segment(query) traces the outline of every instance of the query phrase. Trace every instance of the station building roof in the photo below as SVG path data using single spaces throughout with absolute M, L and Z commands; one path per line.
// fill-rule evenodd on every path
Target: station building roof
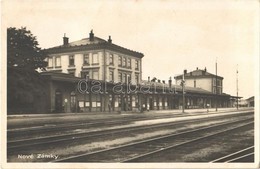
M 112 43 L 112 40 L 110 36 L 109 35 L 109 39 L 107 41 L 101 38 L 94 36 L 94 34 L 91 30 L 89 37 L 87 38 L 83 38 L 83 39 L 71 42 L 69 42 L 69 38 L 65 37 L 63 37 L 63 45 L 60 45 L 46 49 L 44 50 L 49 54 L 56 54 L 61 53 L 76 52 L 80 51 L 106 49 L 119 52 L 121 53 L 130 55 L 138 58 L 142 58 L 144 55 L 144 54 L 139 52 L 128 49 Z
M 184 70 L 184 78 L 186 79 L 201 78 L 216 77 L 216 74 L 214 74 L 207 72 L 207 69 L 206 68 L 202 70 L 203 69 L 199 69 L 197 68 L 196 70 L 189 72 L 186 71 L 188 70 Z M 175 75 L 175 79 L 177 79 L 178 80 L 183 78 L 183 74 L 180 75 L 176 76 Z M 219 76 L 217 76 L 219 80 L 220 79 L 224 79 L 223 77 Z

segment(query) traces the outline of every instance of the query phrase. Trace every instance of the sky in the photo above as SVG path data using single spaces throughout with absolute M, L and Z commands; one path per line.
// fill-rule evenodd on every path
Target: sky
M 107 1 L 103 0 L 98 1 L 86 0 L 48 0 L 44 1 L 34 0 L 2 0 L 2 30 L 6 30 L 7 27 L 15 27 L 19 28 L 25 26 L 36 36 L 41 48 L 47 48 L 63 44 L 62 37 L 66 34 L 70 42 L 82 39 L 88 37 L 91 28 L 96 36 L 107 40 L 110 34 L 114 44 L 143 53 L 144 57 L 142 63 L 143 79 L 147 79 L 148 76 L 168 81 L 169 77 L 173 77 L 182 73 L 185 68 L 189 72 L 197 68 L 202 69 L 206 67 L 208 72 L 215 74 L 215 63 L 217 62 L 218 75 L 224 77 L 223 86 L 223 92 L 236 96 L 236 86 L 237 68 L 238 70 L 238 94 L 246 99 L 256 94 L 259 84 L 259 1 L 255 0 L 172 0 L 128 0 L 124 1 L 114 0 Z

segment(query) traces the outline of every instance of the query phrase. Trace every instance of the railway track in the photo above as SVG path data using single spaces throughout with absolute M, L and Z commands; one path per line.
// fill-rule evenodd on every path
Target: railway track
M 20 140 L 10 141 L 7 143 L 8 153 L 17 152 L 18 150 L 29 149 L 33 149 L 42 146 L 48 146 L 49 144 L 54 145 L 59 145 L 60 143 L 65 144 L 73 141 L 73 142 L 77 141 L 90 139 L 94 140 L 94 138 L 103 137 L 107 135 L 112 135 L 129 132 L 140 131 L 150 129 L 157 129 L 157 130 L 161 128 L 163 129 L 167 127 L 170 128 L 175 128 L 179 125 L 183 124 L 187 125 L 188 124 L 194 124 L 194 122 L 205 122 L 213 119 L 216 123 L 219 119 L 220 120 L 224 118 L 220 116 L 221 117 L 212 117 L 204 119 L 195 119 L 182 121 L 178 122 L 162 123 L 150 125 L 142 126 L 135 126 L 119 128 L 92 131 L 79 133 L 70 134 L 66 134 L 50 136 L 39 138 L 24 139 Z M 247 114 L 242 114 L 236 118 L 245 118 L 243 117 L 249 114 Z M 230 116 L 225 116 L 226 118 Z M 248 117 L 246 118 L 250 118 L 252 117 Z
M 222 162 L 226 163 L 235 162 L 250 158 L 254 159 L 254 146 L 249 146 L 251 147 L 248 147 L 244 149 L 233 153 L 211 161 L 211 163 L 215 163 Z
M 133 119 L 125 120 L 113 120 L 105 122 L 99 122 L 79 124 L 72 125 L 72 124 L 65 125 L 59 126 L 48 126 L 43 128 L 37 129 L 37 127 L 35 128 L 30 128 L 27 130 L 23 129 L 13 130 L 8 130 L 7 133 L 7 138 L 8 142 L 12 142 L 16 140 L 28 140 L 34 137 L 40 138 L 44 138 L 45 136 L 54 135 L 62 135 L 59 133 L 63 133 L 64 136 L 64 130 L 67 134 L 68 133 L 74 130 L 86 129 L 87 128 L 89 129 L 94 128 L 101 125 L 106 127 L 122 125 L 129 124 L 140 121 L 146 120 L 150 120 L 161 119 L 169 117 L 171 118 L 178 117 L 182 117 L 184 115 L 180 116 L 161 116 L 156 118 L 150 119 L 152 118 L 137 118 L 137 120 Z M 250 111 L 245 111 L 248 113 L 253 113 Z M 195 115 L 192 115 L 188 117 L 191 117 Z
M 178 133 L 145 140 L 128 144 L 115 147 L 103 150 L 87 153 L 59 159 L 52 162 L 138 162 L 138 161 L 160 152 L 165 151 L 169 149 L 173 149 L 177 147 L 184 146 L 193 142 L 209 138 L 210 137 L 214 137 L 224 133 L 229 132 L 250 125 L 254 123 L 252 119 L 245 120 L 239 120 L 234 122 L 228 122 L 208 127 L 204 127 L 197 129 L 192 130 Z
M 170 117 L 170 118 L 175 117 L 180 117 L 187 116 L 187 114 L 184 115 L 181 113 L 177 114 L 173 114 L 161 115 L 149 117 L 143 117 L 138 116 L 130 117 L 126 117 L 122 119 L 113 120 L 107 121 L 106 119 L 104 120 L 99 120 L 96 122 L 87 122 L 59 124 L 46 124 L 42 126 L 36 126 L 21 128 L 22 127 L 13 128 L 9 128 L 9 126 L 7 130 L 8 134 L 8 138 L 11 138 L 16 135 L 20 135 L 37 133 L 42 132 L 50 132 L 63 130 L 70 129 L 77 129 L 80 127 L 93 127 L 101 125 L 100 124 L 105 125 L 103 124 L 110 125 L 118 125 L 123 124 L 126 122 L 131 122 L 140 120 L 158 119 Z M 188 116 L 195 116 L 205 114 L 205 112 L 200 112 L 202 113 L 192 113 Z M 243 110 L 240 112 L 253 112 L 253 110 Z M 222 112 L 220 113 L 225 113 L 236 112 L 235 110 L 233 111 Z M 217 113 L 210 113 L 213 114 L 219 114 L 219 112 L 215 112 Z
M 139 121 L 147 120 L 169 118 L 178 117 L 182 117 L 184 116 L 181 112 L 180 114 L 168 115 L 161 115 L 149 117 L 130 117 L 126 117 L 122 119 L 112 120 L 106 121 L 108 120 L 99 120 L 96 122 L 82 122 L 78 123 L 62 124 L 56 125 L 58 124 L 47 124 L 43 126 L 38 126 L 23 128 L 17 128 L 9 129 L 7 130 L 8 134 L 7 136 L 8 140 L 15 138 L 13 137 L 28 135 L 37 134 L 41 132 L 50 133 L 58 132 L 62 130 L 70 130 L 95 127 L 102 125 L 102 126 L 107 125 L 107 126 L 118 125 Z M 197 114 L 191 115 L 189 116 L 194 116 L 202 114 L 206 114 L 204 113 L 199 113 Z

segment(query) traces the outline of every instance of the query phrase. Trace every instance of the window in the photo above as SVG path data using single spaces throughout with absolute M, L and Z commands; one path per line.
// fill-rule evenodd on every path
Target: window
M 55 67 L 60 67 L 61 65 L 61 58 L 60 57 L 56 57 L 55 60 Z
M 130 74 L 128 75 L 127 76 L 127 83 L 131 83 L 131 74 Z
M 113 70 L 110 70 L 109 73 L 109 81 L 114 81 L 114 74 Z
M 217 86 L 221 86 L 221 80 L 218 79 L 217 82 Z
M 81 78 L 87 79 L 88 81 L 89 77 L 89 71 L 85 71 L 87 72 L 81 72 Z
M 74 55 L 70 55 L 69 58 L 69 66 L 74 66 Z
M 123 65 L 121 66 L 126 67 L 126 59 L 127 58 L 123 57 Z
M 53 67 L 53 58 L 48 58 L 48 67 Z
M 120 56 L 118 56 L 118 66 L 122 66 L 122 57 Z
M 83 64 L 85 65 L 89 65 L 89 54 L 84 54 L 83 59 Z
M 126 74 L 125 73 L 121 74 L 123 75 L 122 80 L 123 83 L 126 83 Z
M 137 60 L 135 60 L 135 69 L 138 70 L 139 70 L 139 61 Z
M 213 90 L 213 93 L 216 94 L 216 88 L 214 86 Z
M 120 71 L 118 74 L 118 81 L 121 82 L 122 82 L 122 73 Z
M 135 74 L 135 83 L 138 84 L 139 84 L 139 75 L 137 74 Z
M 109 56 L 109 64 L 112 65 L 114 64 L 113 59 L 113 55 L 111 53 Z
M 94 79 L 98 80 L 99 78 L 99 74 L 97 73 L 100 73 L 96 70 L 92 72 L 93 74 L 93 79 Z
M 131 59 L 129 57 L 127 60 L 127 67 L 130 68 L 131 68 Z
M 92 63 L 94 64 L 98 64 L 99 63 L 98 54 L 96 53 L 92 55 Z
M 101 107 L 101 100 L 100 95 L 92 95 L 92 107 L 94 108 Z

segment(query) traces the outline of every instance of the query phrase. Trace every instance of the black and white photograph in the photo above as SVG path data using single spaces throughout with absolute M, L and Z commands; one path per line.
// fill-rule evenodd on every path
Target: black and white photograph
M 259 18 L 259 0 L 128 0 L 124 1 L 114 0 L 45 0 L 1 0 L 1 80 L 1 111 L 1 168 L 210 168 L 259 168 Z

